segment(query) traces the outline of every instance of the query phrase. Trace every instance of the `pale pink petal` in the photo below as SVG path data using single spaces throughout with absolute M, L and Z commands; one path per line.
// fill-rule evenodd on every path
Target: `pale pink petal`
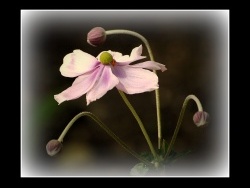
M 120 57 L 115 59 L 115 60 L 118 64 L 119 65 L 127 65 L 131 63 L 132 62 L 130 56 L 128 55 L 123 55 L 125 56 L 120 56 Z
M 118 78 L 112 73 L 111 68 L 110 66 L 103 66 L 102 71 L 100 75 L 100 77 L 93 87 L 87 93 L 86 97 L 87 101 L 87 105 L 91 102 L 92 102 L 100 98 L 108 92 L 106 91 L 108 91 L 115 87 L 119 82 Z
M 146 56 L 141 56 L 142 52 L 142 45 L 139 46 L 134 48 L 131 52 L 130 56 L 126 55 L 127 56 L 122 56 L 116 59 L 115 59 L 117 63 L 117 65 L 123 66 L 121 65 L 127 65 L 135 61 L 140 60 L 144 58 L 146 58 Z
M 101 73 L 101 69 L 103 65 L 100 65 L 97 69 L 91 72 L 86 73 L 76 78 L 71 87 L 68 88 L 59 94 L 55 95 L 54 96 L 55 100 L 60 104 L 65 101 L 72 100 L 80 97 L 86 93 L 92 88 L 99 77 Z
M 130 57 L 133 58 L 138 58 L 136 57 L 141 56 L 142 52 L 142 45 L 139 46 L 134 48 L 131 52 Z
M 120 90 L 126 92 L 124 93 L 130 94 L 141 93 L 151 91 L 158 89 L 158 78 L 156 74 L 148 70 L 147 70 L 140 68 L 134 68 L 129 65 L 127 66 L 114 66 L 112 70 L 115 76 L 119 78 L 119 83 L 116 87 Z
M 112 56 L 114 60 L 115 58 L 115 60 L 123 56 L 122 53 L 118 52 L 115 52 L 110 50 L 108 51 Z
M 74 50 L 73 53 L 68 54 L 64 57 L 63 62 L 63 63 L 60 68 L 60 71 L 63 76 L 68 77 L 75 77 L 90 71 L 94 69 L 99 63 L 97 59 L 89 54 L 84 52 L 80 50 Z
M 147 61 L 145 62 L 139 63 L 132 65 L 129 66 L 136 68 L 143 68 L 153 70 L 161 70 L 163 73 L 166 69 L 167 71 L 167 69 L 164 64 L 162 64 L 152 61 Z

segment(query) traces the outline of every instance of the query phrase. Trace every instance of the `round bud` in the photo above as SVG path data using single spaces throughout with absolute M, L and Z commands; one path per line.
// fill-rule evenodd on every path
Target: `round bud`
M 92 29 L 91 29 L 87 35 L 87 42 L 91 45 L 95 47 L 100 45 L 104 43 L 106 39 L 106 35 L 105 30 L 101 27 L 96 27 Z
M 208 123 L 209 115 L 207 112 L 203 111 L 199 111 L 195 113 L 193 117 L 193 120 L 194 122 L 198 127 L 206 125 Z
M 51 140 L 47 143 L 46 148 L 48 155 L 53 156 L 57 154 L 61 149 L 62 147 L 62 143 L 57 140 L 53 139 L 54 140 Z

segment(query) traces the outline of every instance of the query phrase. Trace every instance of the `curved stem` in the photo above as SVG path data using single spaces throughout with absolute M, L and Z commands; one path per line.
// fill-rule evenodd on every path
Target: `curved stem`
M 203 111 L 202 105 L 201 104 L 198 98 L 194 95 L 188 95 L 184 101 L 179 117 L 177 123 L 175 130 L 170 143 L 166 154 L 164 157 L 164 159 L 166 159 L 170 153 L 174 144 L 175 141 L 180 128 L 180 126 L 182 122 L 186 108 L 187 105 L 190 99 L 191 99 L 195 101 L 198 108 L 198 111 Z
M 141 161 L 148 165 L 152 165 L 153 164 L 143 158 L 135 152 L 128 146 L 118 137 L 103 123 L 100 119 L 93 114 L 89 112 L 82 112 L 78 114 L 77 114 L 68 124 L 65 128 L 58 139 L 59 142 L 63 142 L 63 139 L 69 130 L 76 120 L 83 116 L 87 116 L 91 118 L 93 120 L 103 129 L 119 144 L 128 152 Z
M 126 34 L 134 36 L 138 38 L 143 41 L 148 51 L 150 58 L 151 61 L 154 61 L 154 59 L 152 51 L 148 42 L 147 39 L 138 33 L 133 31 L 121 29 L 118 29 L 114 30 L 110 30 L 106 31 L 106 35 L 119 34 Z M 158 137 L 158 147 L 160 150 L 161 146 L 162 135 L 161 130 L 161 119 L 160 106 L 160 102 L 159 89 L 156 89 L 155 91 L 156 105 L 157 119 Z M 153 71 L 156 75 L 156 71 L 154 70 Z
M 153 155 L 155 159 L 157 159 L 157 155 L 151 141 L 143 124 L 141 120 L 135 110 L 131 104 L 128 100 L 126 96 L 122 91 L 118 90 L 120 94 L 126 105 L 127 105 L 131 112 L 133 114 L 139 125 L 146 140 Z

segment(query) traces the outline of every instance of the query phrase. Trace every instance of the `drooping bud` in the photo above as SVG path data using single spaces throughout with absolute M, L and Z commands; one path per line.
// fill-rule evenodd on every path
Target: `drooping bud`
M 206 125 L 208 123 L 209 115 L 207 112 L 203 111 L 199 111 L 195 113 L 193 117 L 193 120 L 194 122 L 198 127 Z
M 100 62 L 105 65 L 109 64 L 113 62 L 113 58 L 111 54 L 107 52 L 102 52 L 102 54 L 100 56 Z
M 62 143 L 57 140 L 53 139 L 54 140 L 51 140 L 47 143 L 46 148 L 48 155 L 53 156 L 57 154 L 61 149 L 62 147 Z
M 105 30 L 101 27 L 96 27 L 92 29 L 91 29 L 87 35 L 87 42 L 91 45 L 95 47 L 100 45 L 104 43 L 106 39 L 106 35 Z

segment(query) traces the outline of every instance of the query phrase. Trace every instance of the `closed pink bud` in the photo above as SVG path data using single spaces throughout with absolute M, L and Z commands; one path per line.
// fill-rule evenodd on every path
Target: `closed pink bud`
M 48 155 L 53 156 L 57 154 L 61 149 L 62 147 L 62 143 L 57 140 L 53 139 L 54 140 L 51 140 L 47 143 L 46 148 Z
M 194 122 L 198 127 L 206 125 L 208 123 L 209 115 L 207 112 L 203 111 L 199 111 L 195 113 L 193 117 L 193 120 Z
M 95 47 L 100 45 L 104 43 L 106 39 L 106 35 L 105 30 L 101 27 L 96 27 L 92 29 L 91 29 L 87 35 L 87 41 L 90 45 L 95 46 Z

